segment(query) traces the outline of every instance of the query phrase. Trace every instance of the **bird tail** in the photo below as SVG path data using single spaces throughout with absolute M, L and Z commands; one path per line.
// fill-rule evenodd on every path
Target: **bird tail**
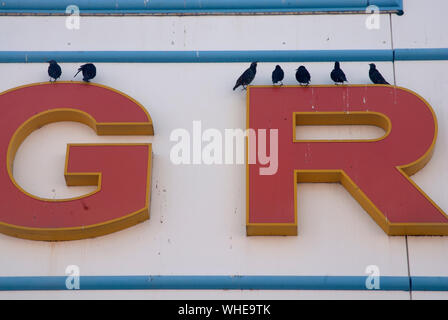
M 235 90 L 239 85 L 240 84 L 236 84 L 233 88 L 233 91 L 235 91 Z
M 77 73 L 76 73 L 74 77 L 76 77 L 78 73 L 83 69 L 79 68 Z

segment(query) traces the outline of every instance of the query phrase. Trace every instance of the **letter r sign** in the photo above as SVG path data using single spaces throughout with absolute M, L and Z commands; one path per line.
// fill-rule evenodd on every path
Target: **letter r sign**
M 247 126 L 252 129 L 278 129 L 278 172 L 274 175 L 259 175 L 260 163 L 247 165 L 247 235 L 297 235 L 297 182 L 340 182 L 388 235 L 448 235 L 448 217 L 409 177 L 425 166 L 431 158 L 437 136 L 437 120 L 431 107 L 424 99 L 407 89 L 392 86 L 376 85 L 361 86 L 320 86 L 275 88 L 271 87 L 250 87 L 248 91 Z M 297 140 L 295 134 L 297 125 L 373 125 L 383 128 L 386 134 L 378 140 Z

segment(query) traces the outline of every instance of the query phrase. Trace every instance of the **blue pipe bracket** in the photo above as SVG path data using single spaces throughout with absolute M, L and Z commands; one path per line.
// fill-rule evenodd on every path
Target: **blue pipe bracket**
M 61 15 L 66 14 L 66 8 L 70 5 L 76 5 L 80 10 L 80 14 L 93 15 L 97 14 L 104 15 L 117 14 L 121 15 L 132 14 L 165 15 L 188 15 L 211 14 L 291 14 L 334 13 L 365 13 L 366 8 L 371 5 L 376 5 L 381 12 L 403 14 L 403 0 L 291 0 L 287 1 L 279 0 L 155 0 L 146 1 L 140 0 L 40 0 L 1 0 L 0 5 L 0 14 L 29 15 L 35 14 L 46 15 Z

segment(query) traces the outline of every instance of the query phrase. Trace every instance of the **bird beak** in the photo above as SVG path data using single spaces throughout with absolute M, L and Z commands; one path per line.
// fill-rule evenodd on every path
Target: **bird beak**
M 82 70 L 77 70 L 79 71 L 75 74 L 74 79 L 77 75 L 77 74 Z

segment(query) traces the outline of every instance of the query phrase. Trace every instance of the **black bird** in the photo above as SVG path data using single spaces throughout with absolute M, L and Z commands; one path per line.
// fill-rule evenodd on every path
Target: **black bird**
M 274 85 L 278 82 L 280 82 L 281 85 L 283 85 L 282 81 L 284 78 L 284 72 L 280 66 L 278 65 L 277 64 L 273 72 L 272 73 L 272 81 Z
M 252 62 L 249 68 L 246 70 L 244 72 L 237 80 L 235 85 L 233 89 L 234 90 L 241 85 L 244 89 L 245 90 L 247 85 L 248 85 L 254 80 L 256 73 L 257 62 Z
M 307 69 L 303 66 L 300 66 L 297 70 L 296 68 L 296 72 L 295 76 L 300 85 L 304 84 L 308 85 L 310 82 L 311 78 L 310 74 Z
M 389 83 L 388 83 L 377 69 L 375 64 L 371 63 L 370 65 L 369 63 L 370 68 L 369 73 L 369 77 L 371 81 L 375 84 L 385 84 L 389 85 Z
M 55 79 L 52 81 L 55 81 L 60 77 L 62 73 L 61 68 L 57 63 L 55 60 L 46 61 L 49 63 L 48 71 L 48 75 L 50 76 L 50 82 L 52 82 L 51 78 L 52 79 Z
M 342 83 L 347 81 L 346 77 L 344 73 L 340 67 L 340 63 L 339 62 L 335 62 L 334 68 L 331 73 L 330 75 L 332 80 L 337 84 L 338 83 Z
M 89 64 L 85 64 L 80 67 L 74 77 L 76 77 L 77 74 L 82 71 L 83 77 L 83 81 L 88 82 L 96 76 L 96 67 L 91 63 L 87 63 Z

